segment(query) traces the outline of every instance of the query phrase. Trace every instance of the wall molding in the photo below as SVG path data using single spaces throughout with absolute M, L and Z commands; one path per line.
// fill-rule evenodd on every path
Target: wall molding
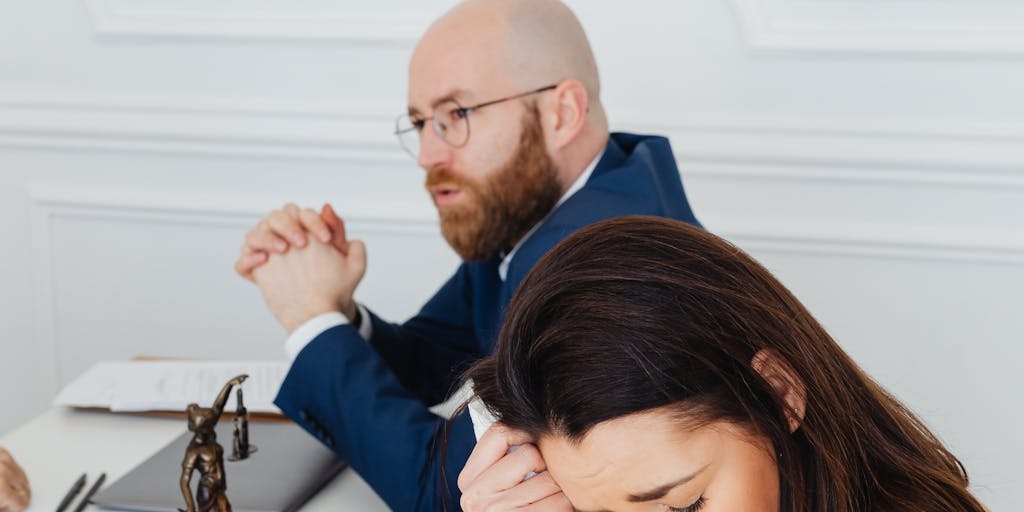
M 947 0 L 940 2 L 918 2 L 902 0 L 875 2 L 848 0 L 731 0 L 748 47 L 756 52 L 787 52 L 806 53 L 835 52 L 883 55 L 917 54 L 936 55 L 1024 55 L 1024 7 L 1020 3 L 994 0 Z
M 753 218 L 734 218 L 730 219 L 717 219 L 717 225 L 705 226 L 755 255 L 770 253 L 843 258 L 861 258 L 979 264 L 1001 264 L 1024 265 L 1024 232 L 1018 229 L 969 228 L 959 227 L 955 228 L 889 223 L 874 223 L 839 221 L 817 221 L 769 220 Z
M 899 1 L 869 2 L 846 0 L 731 0 L 748 46 L 755 51 L 782 52 L 849 52 L 875 54 L 975 54 L 1024 55 L 1024 8 L 1015 2 L 972 0 L 947 0 L 940 3 Z M 359 43 L 357 44 L 411 46 L 432 20 L 455 2 L 444 0 L 417 3 L 416 7 L 388 5 L 368 6 L 325 0 L 308 0 L 299 3 L 280 0 L 225 0 L 213 3 L 196 0 L 83 0 L 96 35 L 102 39 L 125 40 L 250 40 Z
M 100 220 L 136 223 L 189 225 L 199 228 L 222 227 L 250 228 L 269 211 L 281 205 L 273 201 L 241 197 L 196 196 L 186 193 L 112 187 L 87 187 L 53 184 L 37 185 L 29 187 L 32 246 L 34 305 L 34 337 L 38 360 L 44 363 L 39 371 L 45 387 L 41 392 L 48 397 L 55 396 L 62 381 L 59 356 L 60 324 L 57 312 L 57 301 L 53 228 L 59 219 Z M 349 232 L 362 236 L 366 234 L 382 234 L 435 239 L 440 236 L 436 215 L 432 209 L 423 209 L 396 202 L 389 203 L 367 202 L 346 202 L 344 211 Z
M 53 232 L 54 223 L 61 218 L 110 220 L 137 223 L 171 223 L 205 227 L 249 227 L 278 204 L 272 200 L 240 196 L 199 196 L 184 192 L 52 184 L 34 184 L 29 189 L 32 227 L 35 344 L 40 362 L 52 361 L 52 368 L 44 364 L 39 373 L 48 388 L 41 391 L 52 397 L 59 388 L 59 344 L 60 328 L 56 310 L 55 263 Z M 1011 229 L 980 229 L 864 223 L 766 220 L 753 218 L 730 218 L 708 227 L 756 256 L 775 253 L 817 257 L 903 260 L 982 264 L 1024 264 L 1024 236 Z M 346 202 L 345 209 L 346 221 L 351 233 L 381 233 L 419 238 L 440 236 L 433 208 L 416 207 L 399 201 Z
M 672 139 L 681 170 L 688 177 L 917 184 L 1005 189 L 1024 187 L 1024 124 L 909 123 L 876 121 L 870 124 L 842 123 L 827 124 L 809 120 L 703 117 L 689 116 L 684 124 L 653 121 L 661 116 L 639 112 L 628 112 L 614 118 L 616 129 L 663 134 Z M 176 103 L 147 99 L 22 95 L 0 95 L 0 147 L 237 157 L 377 163 L 403 171 L 416 165 L 399 147 L 393 135 L 394 110 L 391 105 L 339 104 L 259 104 L 216 100 Z
M 277 198 L 256 198 L 237 195 L 227 196 L 186 194 L 183 190 L 178 192 L 110 186 L 106 187 L 85 187 L 73 185 L 37 184 L 30 187 L 29 195 L 33 208 L 50 216 L 68 216 L 113 219 L 136 222 L 172 222 L 205 227 L 251 227 L 270 210 L 281 207 Z M 377 233 L 393 233 L 417 236 L 428 235 L 432 237 L 439 236 L 438 223 L 434 209 L 409 205 L 406 201 L 366 201 L 346 201 L 344 212 L 349 230 Z M 314 200 L 304 201 L 299 200 L 298 204 L 316 204 Z
M 295 1 L 275 0 L 223 0 L 216 2 L 193 0 L 84 0 L 95 33 L 102 39 L 129 40 L 200 40 L 204 39 L 258 41 L 338 42 L 371 45 L 411 46 L 436 15 L 453 3 L 445 0 L 422 1 L 399 9 L 382 2 L 374 4 L 316 0 Z
M 741 244 L 779 251 L 812 255 L 888 257 L 947 261 L 1024 263 L 1024 240 L 1019 230 L 1011 228 L 987 228 L 865 222 L 779 219 L 773 220 L 750 216 L 721 217 L 709 229 Z M 280 206 L 276 199 L 239 196 L 194 195 L 180 192 L 118 187 L 84 187 L 75 185 L 35 184 L 29 190 L 33 210 L 47 219 L 65 216 L 112 219 L 135 222 L 174 222 L 206 227 L 212 226 L 249 228 L 269 211 Z M 390 200 L 345 201 L 344 215 L 351 232 L 380 233 L 435 237 L 440 236 L 436 213 L 432 207 L 411 205 L 407 202 Z M 48 233 L 48 228 L 37 231 L 38 235 Z M 311 201 L 296 201 L 300 204 L 316 204 Z
M 198 101 L 186 103 L 175 103 L 147 98 L 114 99 L 106 97 L 11 95 L 0 97 L 0 146 L 39 148 L 134 152 L 186 155 L 360 161 L 412 164 L 393 137 L 395 115 L 386 106 L 357 104 L 255 104 L 228 100 Z
M 811 120 L 691 118 L 685 123 L 643 122 L 656 116 L 634 114 L 622 117 L 619 125 L 628 130 L 664 134 L 672 140 L 683 175 L 716 178 L 787 180 L 883 184 L 905 184 L 1006 189 L 1024 187 L 1024 124 L 904 123 L 896 121 L 859 124 L 855 122 L 826 124 Z

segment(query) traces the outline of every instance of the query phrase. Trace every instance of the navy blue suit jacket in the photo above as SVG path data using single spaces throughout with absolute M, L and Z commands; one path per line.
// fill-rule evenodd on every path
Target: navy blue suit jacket
M 448 424 L 427 409 L 443 400 L 458 387 L 461 372 L 472 363 L 492 352 L 507 304 L 522 279 L 549 249 L 578 229 L 601 220 L 628 215 L 656 215 L 698 224 L 688 204 L 669 143 L 666 138 L 614 133 L 586 185 L 557 208 L 519 248 L 510 263 L 505 281 L 498 276 L 499 254 L 485 261 L 464 262 L 415 317 L 400 325 L 387 322 L 372 314 L 373 333 L 368 344 L 352 325 L 340 325 L 323 332 L 302 350 L 292 365 L 275 401 L 283 412 L 345 459 L 395 511 L 440 510 L 442 499 L 449 510 L 459 510 L 460 493 L 455 482 L 476 441 L 468 413 L 464 412 Z M 440 447 L 447 436 L 447 450 L 442 458 Z

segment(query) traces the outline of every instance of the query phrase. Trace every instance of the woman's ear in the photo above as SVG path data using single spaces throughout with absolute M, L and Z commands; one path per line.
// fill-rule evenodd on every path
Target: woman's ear
M 795 432 L 803 421 L 806 409 L 807 398 L 805 385 L 792 367 L 777 351 L 771 348 L 765 348 L 757 352 L 751 360 L 752 367 L 772 388 L 776 394 L 787 406 L 785 413 L 789 423 L 790 433 Z

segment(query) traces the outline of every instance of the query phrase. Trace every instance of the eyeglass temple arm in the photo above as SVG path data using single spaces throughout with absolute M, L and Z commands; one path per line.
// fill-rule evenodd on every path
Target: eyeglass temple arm
M 553 84 L 544 87 L 507 97 L 490 101 L 472 106 L 463 108 L 467 113 L 480 108 L 507 101 L 520 98 L 554 89 L 557 88 L 558 84 Z
M 468 107 L 462 107 L 462 111 L 467 114 L 475 110 L 488 106 L 511 100 L 516 99 L 543 92 L 557 88 L 558 84 L 552 84 L 540 88 L 511 96 L 490 101 Z M 414 127 L 410 127 L 405 129 L 396 129 L 394 133 L 397 134 L 408 132 L 414 129 Z M 424 122 L 433 119 L 435 116 L 431 116 L 418 120 Z

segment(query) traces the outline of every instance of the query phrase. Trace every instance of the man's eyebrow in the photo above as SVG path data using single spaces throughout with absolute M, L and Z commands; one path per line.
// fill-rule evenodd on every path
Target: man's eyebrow
M 447 93 L 433 101 L 431 105 L 431 109 L 435 108 L 438 105 L 447 101 L 453 101 L 469 92 L 465 90 L 456 88 L 451 90 Z M 408 114 L 411 116 L 420 114 L 419 110 L 414 107 L 410 106 L 408 108 Z
M 659 499 L 667 495 L 669 491 L 692 480 L 709 467 L 710 464 L 708 464 L 689 475 L 683 477 L 676 481 L 665 484 L 649 491 L 636 494 L 631 494 L 627 499 L 631 502 L 645 502 Z

